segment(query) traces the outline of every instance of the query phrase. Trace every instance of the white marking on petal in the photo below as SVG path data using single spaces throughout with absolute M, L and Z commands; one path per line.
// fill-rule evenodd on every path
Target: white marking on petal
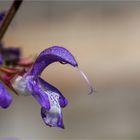
M 27 91 L 27 79 L 21 76 L 17 76 L 17 77 L 11 80 L 11 83 L 13 87 L 19 95 L 27 96 L 31 94 Z
M 50 110 L 46 112 L 46 118 L 44 118 L 46 123 L 50 125 L 51 126 L 57 126 L 57 124 L 59 120 L 58 120 L 60 116 L 61 112 L 61 108 L 59 104 L 59 94 L 48 90 L 46 93 L 48 96 L 50 103 Z
M 59 94 L 48 90 L 47 93 L 50 103 L 51 109 L 50 107 L 50 111 L 56 113 L 60 113 L 61 112 L 61 108 L 59 104 Z

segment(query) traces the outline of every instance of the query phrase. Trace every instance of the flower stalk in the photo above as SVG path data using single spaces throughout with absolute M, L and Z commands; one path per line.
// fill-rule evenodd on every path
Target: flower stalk
M 20 6 L 23 1 L 24 0 L 15 0 L 12 5 L 11 7 L 4 18 L 1 24 L 0 29 L 0 41 L 1 41 L 4 35 L 7 30 L 7 29 L 11 22 L 18 10 Z

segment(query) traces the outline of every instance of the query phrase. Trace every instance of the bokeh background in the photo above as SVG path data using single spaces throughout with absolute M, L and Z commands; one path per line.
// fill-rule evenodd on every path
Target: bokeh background
M 88 139 L 139 138 L 140 136 L 140 2 L 118 2 L 114 1 L 110 2 L 92 1 L 72 1 L 68 0 L 64 1 L 59 0 L 55 1 L 24 1 L 5 35 L 3 40 L 6 46 L 20 46 L 23 52 L 23 56 L 28 56 L 32 57 L 40 52 L 44 49 L 53 45 L 57 45 L 65 47 L 72 52 L 78 62 L 80 67 L 88 76 L 97 93 L 91 95 L 87 95 L 88 91 L 87 85 L 77 70 L 68 65 L 62 65 L 58 63 L 55 63 L 51 65 L 43 72 L 42 77 L 57 87 L 69 100 L 69 105 L 63 109 L 63 116 L 66 129 L 64 130 L 46 127 L 40 116 L 40 107 L 33 97 L 25 97 L 12 94 L 14 99 L 12 105 L 6 110 L 0 110 L 0 137 L 4 139 L 8 138 L 19 139 L 37 139 Z M 8 9 L 11 4 L 11 1 L 4 1 L 0 0 L 0 10 Z

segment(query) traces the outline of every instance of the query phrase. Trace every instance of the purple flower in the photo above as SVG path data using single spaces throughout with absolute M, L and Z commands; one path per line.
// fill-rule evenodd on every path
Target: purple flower
M 37 58 L 35 62 L 32 66 L 30 70 L 29 70 L 25 73 L 23 75 L 19 75 L 11 81 L 13 87 L 16 91 L 18 94 L 27 95 L 32 95 L 37 101 L 40 104 L 41 108 L 41 114 L 42 118 L 47 125 L 53 127 L 57 127 L 64 128 L 62 112 L 62 110 L 61 108 L 65 107 L 68 103 L 67 99 L 65 98 L 59 90 L 47 82 L 43 80 L 40 76 L 43 70 L 50 64 L 54 62 L 59 62 L 63 64 L 69 64 L 73 66 L 74 67 L 78 67 L 78 65 L 75 59 L 71 53 L 66 49 L 62 47 L 57 46 L 53 46 L 53 47 L 48 48 L 41 52 L 40 54 Z
M 43 70 L 50 64 L 57 61 L 62 63 L 63 62 L 70 64 L 75 67 L 78 66 L 77 62 L 69 51 L 62 47 L 56 46 L 49 48 L 44 50 L 38 57 L 32 67 L 30 71 L 26 72 L 23 76 L 18 76 L 12 83 L 14 89 L 20 94 L 28 95 L 32 95 L 38 102 L 41 106 L 41 115 L 45 123 L 50 126 L 55 126 L 59 127 L 64 128 L 61 108 L 65 107 L 66 106 L 68 102 L 58 89 L 53 86 L 42 79 L 40 76 Z
M 2 108 L 6 108 L 10 106 L 8 105 L 10 105 L 12 101 L 12 97 L 1 83 L 0 84 L 0 105 Z

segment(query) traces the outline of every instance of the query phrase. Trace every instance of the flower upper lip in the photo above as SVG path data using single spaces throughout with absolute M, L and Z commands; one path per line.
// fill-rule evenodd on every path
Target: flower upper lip
M 29 74 L 34 75 L 40 75 L 44 69 L 45 68 L 50 64 L 57 61 L 62 63 L 66 63 L 71 65 L 75 67 L 79 66 L 78 65 L 75 59 L 71 53 L 66 49 L 63 47 L 58 46 L 55 46 L 48 48 L 41 52 L 39 56 L 37 58 L 35 62 L 32 66 L 32 68 Z

